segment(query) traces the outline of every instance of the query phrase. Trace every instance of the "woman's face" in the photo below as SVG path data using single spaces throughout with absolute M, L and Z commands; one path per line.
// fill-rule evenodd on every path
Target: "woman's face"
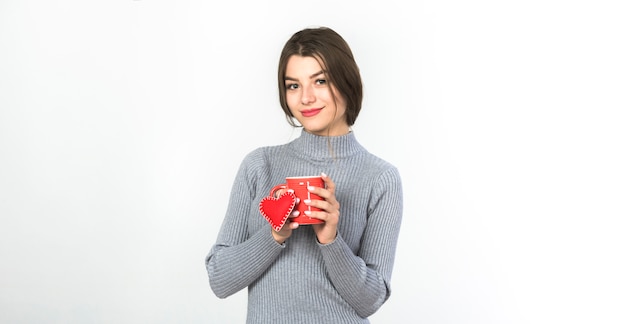
M 339 93 L 327 81 L 324 69 L 315 58 L 306 56 L 293 55 L 288 60 L 285 74 L 286 102 L 292 114 L 304 128 L 309 133 L 322 136 L 336 136 L 348 134 L 349 129 L 345 116 L 346 107 L 345 102 Z

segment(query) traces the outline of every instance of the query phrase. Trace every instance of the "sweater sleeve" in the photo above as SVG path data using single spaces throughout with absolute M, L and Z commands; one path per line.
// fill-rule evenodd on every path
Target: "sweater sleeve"
M 391 168 L 380 176 L 374 189 L 369 203 L 367 225 L 361 241 L 360 249 L 356 256 L 339 234 L 333 242 L 325 245 L 319 244 L 329 276 L 335 287 L 344 300 L 350 304 L 360 316 L 365 318 L 375 313 L 390 296 L 390 283 L 403 209 L 403 200 L 401 180 L 396 168 Z
M 248 232 L 248 219 L 254 198 L 255 183 L 253 182 L 255 169 L 251 166 L 263 164 L 254 159 L 262 159 L 261 154 L 252 153 L 244 159 L 236 176 L 231 193 L 226 215 L 223 222 L 216 242 L 205 259 L 205 265 L 208 273 L 210 285 L 216 296 L 220 298 L 225 298 L 237 292 L 246 287 L 254 281 L 270 267 L 285 246 L 276 242 L 273 238 L 269 225 L 251 235 Z

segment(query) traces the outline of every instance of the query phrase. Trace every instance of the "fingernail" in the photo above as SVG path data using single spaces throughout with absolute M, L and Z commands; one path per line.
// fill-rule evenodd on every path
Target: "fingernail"
M 303 201 L 306 205 L 310 204 L 311 200 L 310 199 L 306 199 Z
M 308 216 L 312 215 L 311 214 L 311 211 L 307 210 L 303 212 L 305 213 L 304 214 Z
M 299 216 L 300 212 L 299 211 L 295 211 L 291 214 L 295 217 Z
M 294 193 L 294 190 L 292 189 L 288 189 L 287 192 Z
M 310 191 L 314 190 L 314 187 L 313 186 L 309 186 L 306 188 Z
M 327 177 L 327 173 L 326 175 L 323 171 L 321 174 L 322 177 Z
M 300 198 L 296 198 L 296 203 L 297 205 L 300 201 Z

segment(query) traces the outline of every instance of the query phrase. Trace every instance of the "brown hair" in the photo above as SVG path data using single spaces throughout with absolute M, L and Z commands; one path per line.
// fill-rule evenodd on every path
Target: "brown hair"
M 341 36 L 333 30 L 327 27 L 307 28 L 297 32 L 286 42 L 281 53 L 278 66 L 278 83 L 280 104 L 290 125 L 297 127 L 293 120 L 293 116 L 287 104 L 286 99 L 285 73 L 288 60 L 292 55 L 296 55 L 315 58 L 325 70 L 327 80 L 339 93 L 345 101 L 346 105 L 345 119 L 349 127 L 353 125 L 360 111 L 363 95 L 360 72 L 349 46 Z

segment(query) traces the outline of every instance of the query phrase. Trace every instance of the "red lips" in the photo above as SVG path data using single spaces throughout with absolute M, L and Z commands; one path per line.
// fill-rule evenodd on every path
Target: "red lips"
M 316 115 L 323 109 L 321 108 L 316 108 L 314 109 L 309 109 L 301 111 L 301 114 L 305 117 L 311 117 Z

